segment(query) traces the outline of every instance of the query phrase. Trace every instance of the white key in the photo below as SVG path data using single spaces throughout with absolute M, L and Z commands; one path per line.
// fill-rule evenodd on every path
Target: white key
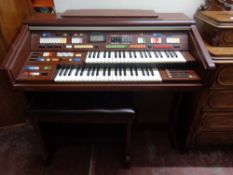
M 130 63 L 130 58 L 129 51 L 126 51 L 125 54 L 126 58 L 125 59 L 125 63 Z
M 114 52 L 112 51 L 110 51 L 110 54 L 109 63 L 115 63 L 113 62 L 114 58 Z
M 99 56 L 100 57 L 96 59 L 95 62 L 96 63 L 104 63 L 104 52 L 102 51 L 100 51 Z
M 99 82 L 103 81 L 103 68 L 99 68 L 99 73 L 97 77 L 97 81 Z
M 60 80 L 60 75 L 59 75 L 62 70 L 63 69 L 59 69 L 57 72 L 57 74 L 54 80 L 55 82 L 59 82 Z
M 157 68 L 152 68 L 154 73 L 154 79 L 152 80 L 159 82 L 163 81 L 162 80 L 162 79 L 159 72 Z

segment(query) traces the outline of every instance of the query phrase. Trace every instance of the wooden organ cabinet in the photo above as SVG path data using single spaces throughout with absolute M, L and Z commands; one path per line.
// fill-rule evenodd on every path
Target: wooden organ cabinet
M 5 72 L 13 88 L 32 94 L 56 94 L 55 97 L 70 95 L 70 93 L 85 92 L 94 92 L 98 93 L 107 91 L 111 93 L 119 92 L 135 93 L 146 92 L 152 94 L 156 92 L 173 92 L 175 96 L 173 104 L 174 108 L 172 115 L 172 122 L 171 126 L 173 131 L 180 130 L 180 126 L 184 127 L 181 134 L 185 135 L 192 118 L 192 114 L 195 109 L 196 103 L 196 96 L 200 89 L 209 85 L 210 76 L 215 66 L 210 57 L 199 34 L 194 21 L 179 13 L 172 14 L 166 13 L 160 13 L 156 14 L 151 11 L 123 10 L 119 11 L 115 10 L 84 10 L 74 11 L 70 10 L 62 14 L 36 14 L 29 19 L 22 28 L 10 52 L 2 64 L 2 68 Z M 61 100 L 55 100 L 50 103 L 60 103 L 58 107 L 66 104 L 66 102 Z M 159 101 L 159 99 L 153 99 L 147 102 L 154 104 L 153 100 Z M 154 106 L 155 110 L 160 110 L 161 106 Z
M 195 118 L 192 129 L 189 142 L 192 144 L 216 144 L 233 144 L 233 34 L 232 11 L 199 11 L 195 16 L 197 23 L 198 28 L 201 34 L 205 40 L 208 50 L 211 55 L 213 60 L 216 65 L 216 69 L 212 75 L 212 80 L 211 84 L 209 88 L 204 90 L 203 91 L 200 97 L 200 101 L 198 105 Z

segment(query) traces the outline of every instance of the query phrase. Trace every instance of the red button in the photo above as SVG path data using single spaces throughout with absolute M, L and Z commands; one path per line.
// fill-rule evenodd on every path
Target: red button
M 174 47 L 171 45 L 154 45 L 154 48 L 163 49 L 170 49 Z

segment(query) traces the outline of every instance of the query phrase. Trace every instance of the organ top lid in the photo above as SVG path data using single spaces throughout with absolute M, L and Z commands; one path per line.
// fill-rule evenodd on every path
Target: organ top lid
M 60 16 L 65 17 L 85 17 L 104 18 L 111 18 L 115 17 L 128 18 L 158 18 L 158 15 L 152 10 L 145 10 L 127 9 L 81 9 L 77 10 L 67 10 Z

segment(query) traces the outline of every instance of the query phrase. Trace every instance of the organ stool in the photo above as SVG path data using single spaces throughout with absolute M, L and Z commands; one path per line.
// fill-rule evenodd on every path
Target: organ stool
M 47 144 L 40 126 L 47 123 L 51 125 L 56 124 L 89 124 L 98 126 L 98 125 L 120 125 L 125 126 L 126 131 L 125 140 L 125 146 L 124 150 L 125 154 L 124 156 L 125 164 L 128 168 L 130 161 L 130 151 L 131 129 L 133 121 L 135 117 L 135 111 L 132 104 L 132 100 L 131 96 L 127 93 L 118 93 L 114 92 L 110 93 L 86 93 L 84 92 L 80 94 L 74 93 L 62 93 L 58 97 L 56 93 L 28 93 L 27 96 L 28 102 L 28 106 L 26 112 L 27 117 L 32 124 L 36 133 L 38 136 L 42 146 L 44 155 L 44 159 L 47 163 L 50 157 L 48 144 Z

